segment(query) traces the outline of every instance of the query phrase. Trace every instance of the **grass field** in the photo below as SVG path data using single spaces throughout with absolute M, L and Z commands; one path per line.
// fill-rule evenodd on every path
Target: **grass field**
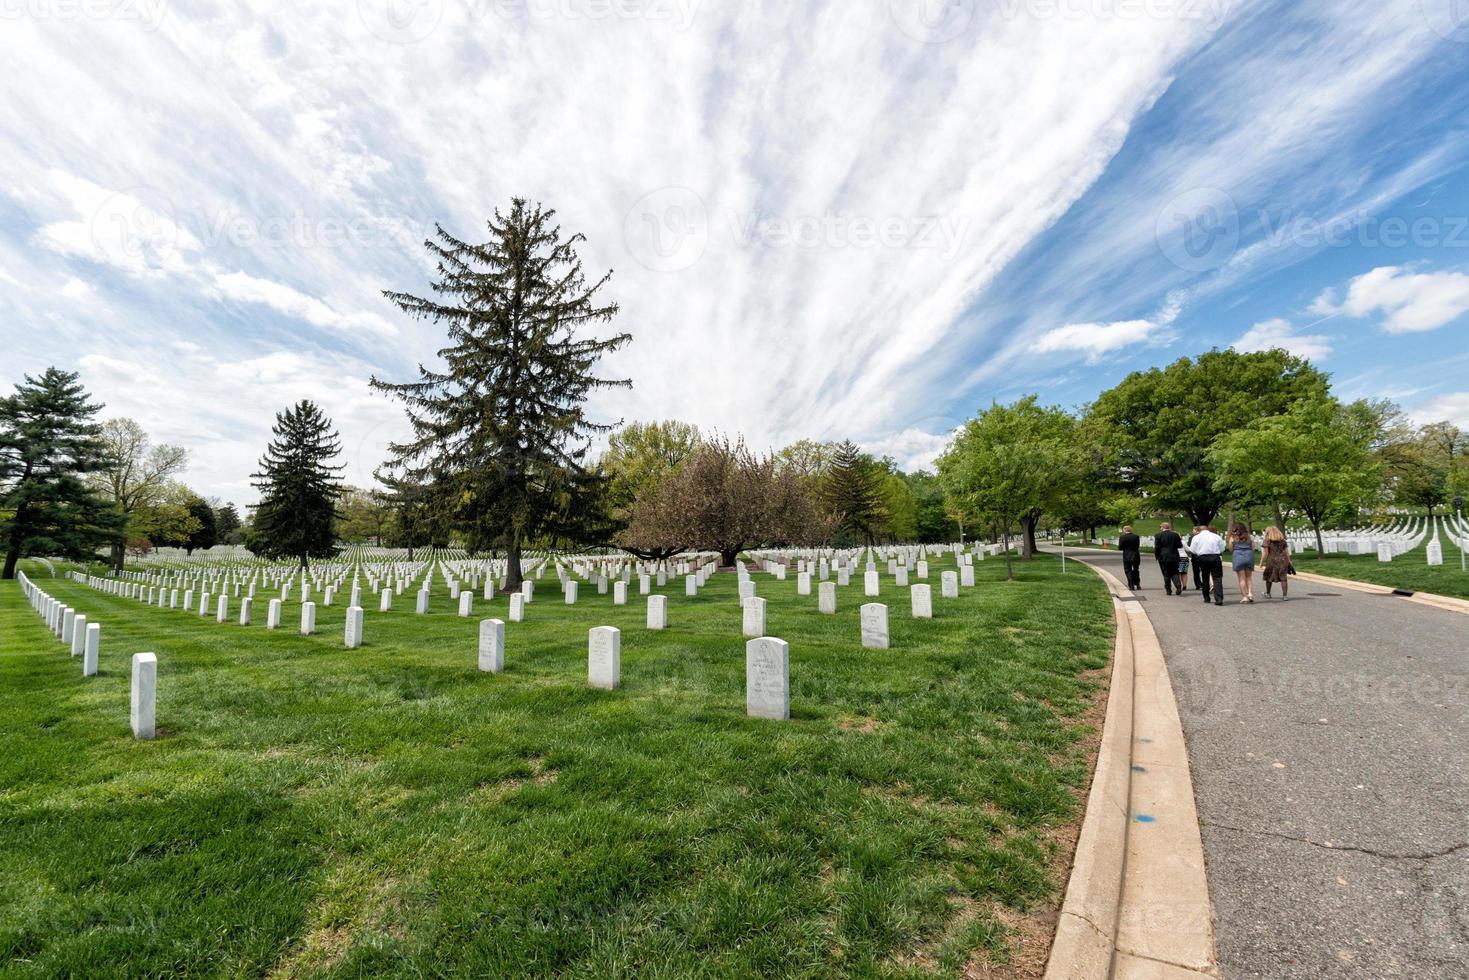
M 641 598 L 622 608 L 584 585 L 578 606 L 565 607 L 548 576 L 524 624 L 508 624 L 505 674 L 475 671 L 477 619 L 506 616 L 503 596 L 461 620 L 439 590 L 431 616 L 414 616 L 410 592 L 387 615 L 368 609 L 363 649 L 343 649 L 343 607 L 319 608 L 319 635 L 297 636 L 298 605 L 288 603 L 278 632 L 143 606 L 27 569 L 46 589 L 102 625 L 101 675 L 87 680 L 10 581 L 0 586 L 0 973 L 15 976 L 82 976 L 951 975 L 969 966 L 1033 973 L 1036 935 L 1058 903 L 1089 769 L 1093 719 L 1110 651 L 1111 603 L 1097 578 L 1041 557 L 1007 585 L 1002 561 L 978 564 L 978 588 L 942 601 L 933 569 L 936 620 L 910 620 L 905 596 L 884 576 L 894 649 L 859 647 L 860 583 L 839 591 L 839 616 L 821 616 L 791 581 L 756 575 L 772 634 L 791 642 L 792 720 L 782 723 L 745 717 L 742 636 L 734 575 L 716 575 L 696 600 L 669 584 L 669 630 L 646 632 Z M 128 732 L 128 656 L 145 649 L 159 655 L 158 741 L 135 742 Z M 623 689 L 610 693 L 586 687 L 586 629 L 603 623 L 623 628 Z
M 1297 567 L 1302 571 L 1388 586 L 1418 592 L 1426 592 L 1469 599 L 1469 575 L 1460 570 L 1460 549 L 1444 534 L 1439 539 L 1443 550 L 1444 566 L 1428 567 L 1426 544 L 1397 557 L 1390 563 L 1380 563 L 1375 555 L 1354 556 L 1339 554 L 1324 555 L 1318 562 L 1311 552 L 1296 561 Z

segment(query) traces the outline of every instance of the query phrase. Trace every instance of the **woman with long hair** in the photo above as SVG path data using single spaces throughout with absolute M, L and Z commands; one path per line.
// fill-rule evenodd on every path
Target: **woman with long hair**
M 1280 585 L 1282 601 L 1288 599 L 1288 579 L 1291 563 L 1289 546 L 1286 538 L 1281 529 L 1275 526 L 1269 526 L 1264 533 L 1262 546 L 1263 576 L 1267 599 L 1271 596 L 1272 585 L 1276 583 Z
M 1254 602 L 1252 590 L 1253 577 L 1256 565 L 1255 558 L 1255 547 L 1252 535 L 1244 525 L 1236 523 L 1230 530 L 1228 541 L 1231 548 L 1232 566 L 1237 575 L 1242 604 L 1250 604 Z

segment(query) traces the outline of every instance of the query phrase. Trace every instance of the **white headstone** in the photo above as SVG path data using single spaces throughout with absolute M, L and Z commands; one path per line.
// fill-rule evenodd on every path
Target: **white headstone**
M 316 607 L 315 602 L 304 602 L 301 608 L 301 618 L 300 631 L 301 635 L 311 635 L 315 633 Z
M 968 563 L 960 567 L 960 584 L 965 587 L 973 587 L 975 583 L 975 574 L 973 566 Z
M 809 571 L 799 571 L 797 577 L 797 594 L 803 596 L 810 595 L 811 591 L 811 575 Z
M 589 631 L 588 656 L 588 681 L 591 686 L 608 690 L 617 689 L 620 685 L 620 630 L 610 626 L 595 627 Z
M 616 581 L 613 585 L 613 599 L 614 605 L 625 605 L 627 600 L 627 584 L 622 581 Z
M 380 612 L 387 612 L 391 610 L 393 599 L 393 591 L 389 588 L 382 588 L 380 595 Z
M 916 563 L 916 577 L 921 580 L 928 579 L 929 569 L 927 560 L 921 559 Z
M 1430 542 L 1427 546 L 1427 565 L 1436 567 L 1444 564 L 1443 550 L 1440 542 L 1436 540 Z
M 98 669 L 98 661 L 100 649 L 100 626 L 96 624 L 86 624 L 86 617 L 78 617 L 74 639 L 83 639 L 83 676 L 96 676 Z
M 423 588 L 418 592 L 416 602 L 416 613 L 420 615 L 427 614 L 429 610 L 430 592 L 428 588 Z
M 565 584 L 564 594 L 566 604 L 576 604 L 578 595 L 578 583 L 574 580 L 569 579 Z
M 869 570 L 864 573 L 864 594 L 869 597 L 875 597 L 880 594 L 879 579 L 878 573 L 874 570 Z
M 344 631 L 344 645 L 349 649 L 355 649 L 360 647 L 363 641 L 364 623 L 364 610 L 359 605 L 347 609 Z
M 743 599 L 742 605 L 743 615 L 743 635 L 750 637 L 760 637 L 765 635 L 766 629 L 766 600 L 758 596 L 750 596 Z
M 931 587 L 926 584 L 914 584 L 911 588 L 912 617 L 917 618 L 932 618 L 932 606 Z
M 645 574 L 639 574 L 639 594 L 645 596 L 650 594 L 651 590 L 651 579 L 649 575 Z
M 515 593 L 510 596 L 509 611 L 509 620 L 512 622 L 519 622 L 523 621 L 523 615 L 525 596 L 520 593 Z
M 945 571 L 941 575 L 941 593 L 944 598 L 958 598 L 959 578 L 957 572 Z
M 70 644 L 73 637 L 76 614 L 75 610 L 70 607 L 63 608 L 61 624 L 60 638 L 63 643 Z
M 229 598 L 227 594 L 220 594 L 217 599 L 216 607 L 216 621 L 219 623 L 225 623 L 228 618 L 228 606 Z
M 685 592 L 686 596 L 696 596 L 697 592 L 698 584 L 696 576 L 692 575 L 685 575 Z
M 646 621 L 648 629 L 655 630 L 665 629 L 667 625 L 667 597 L 662 595 L 649 595 L 647 602 L 647 614 Z
M 77 615 L 73 625 L 73 632 L 70 650 L 72 658 L 81 655 L 84 651 L 85 647 L 88 621 L 86 615 Z
M 836 584 L 828 581 L 818 583 L 818 609 L 820 613 L 831 614 L 836 614 Z
M 1387 563 L 1393 561 L 1393 549 L 1390 543 L 1383 542 L 1378 545 L 1377 552 L 1379 562 Z
M 779 720 L 789 719 L 789 646 L 787 642 L 773 637 L 760 637 L 749 640 L 746 645 L 746 658 L 747 714 L 751 717 Z
M 889 648 L 888 610 L 886 605 L 878 603 L 870 603 L 862 605 L 860 613 L 862 646 L 866 648 L 885 649 Z
M 474 597 L 473 591 L 465 590 L 460 593 L 458 615 L 462 618 L 468 618 L 472 612 Z
M 280 623 L 282 605 L 280 599 L 271 598 L 268 609 L 267 629 L 273 630 L 279 627 Z
M 479 633 L 478 667 L 480 671 L 497 673 L 504 671 L 505 623 L 498 619 L 489 619 L 481 621 Z
M 250 625 L 253 602 L 253 598 L 247 596 L 241 600 L 241 608 L 239 618 L 239 625 L 245 626 Z
M 157 663 L 155 653 L 136 653 L 132 659 L 131 694 L 131 708 L 130 717 L 132 731 L 136 739 L 147 740 L 155 738 L 155 716 L 157 677 L 156 671 Z

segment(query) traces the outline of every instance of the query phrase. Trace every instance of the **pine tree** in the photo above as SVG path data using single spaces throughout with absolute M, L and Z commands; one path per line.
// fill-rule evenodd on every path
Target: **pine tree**
M 263 495 L 255 509 L 250 549 L 267 558 L 294 557 L 305 569 L 309 558 L 326 558 L 335 554 L 335 503 L 342 489 L 334 476 L 345 467 L 328 465 L 340 452 L 341 445 L 329 419 L 308 399 L 276 416 L 273 439 L 261 461 L 261 472 L 253 475 L 252 483 Z
M 27 554 L 56 555 L 79 559 L 92 559 L 99 544 L 121 533 L 125 520 L 119 511 L 88 486 L 84 479 L 105 466 L 101 426 L 92 420 L 102 406 L 91 402 L 76 375 L 51 367 L 37 379 L 27 375 L 12 395 L 0 399 L 0 533 L 7 545 L 2 578 L 13 579 L 18 559 Z
M 883 523 L 885 515 L 882 475 L 869 457 L 850 441 L 845 441 L 834 448 L 822 480 L 821 497 L 827 508 L 839 515 L 842 527 L 861 537 L 866 545 L 872 546 L 877 528 Z
M 424 243 L 437 261 L 436 300 L 391 291 L 384 294 L 407 313 L 448 326 L 449 345 L 438 352 L 448 366 L 441 372 L 419 367 L 419 381 L 397 384 L 372 379 L 373 386 L 404 400 L 414 435 L 410 441 L 390 446 L 390 464 L 434 490 L 472 552 L 501 542 L 508 558 L 506 589 L 517 589 L 522 581 L 521 554 L 526 541 L 573 538 L 598 522 L 588 519 L 601 500 L 600 476 L 584 465 L 592 434 L 614 428 L 589 421 L 583 408 L 593 389 L 629 385 L 631 381 L 598 379 L 591 372 L 599 358 L 631 340 L 625 332 L 602 339 L 578 337 L 578 329 L 614 318 L 617 305 L 597 306 L 593 298 L 611 276 L 610 271 L 588 289 L 574 246 L 585 236 L 566 237 L 551 222 L 555 213 L 516 197 L 507 216 L 495 211 L 486 244 L 467 244 L 437 227 L 437 240 Z

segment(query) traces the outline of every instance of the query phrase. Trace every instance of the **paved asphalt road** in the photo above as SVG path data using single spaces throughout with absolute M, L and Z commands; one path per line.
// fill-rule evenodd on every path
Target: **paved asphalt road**
M 1144 555 L 1142 599 L 1162 644 L 1182 716 L 1201 822 L 1222 974 L 1226 978 L 1469 978 L 1469 617 L 1402 600 L 1294 581 L 1291 601 L 1267 600 L 1257 579 L 1255 605 L 1242 605 L 1228 569 L 1224 607 L 1206 606 L 1192 588 L 1182 597 L 1166 597 L 1157 564 Z M 1123 581 L 1119 554 L 1071 554 L 1103 564 Z

